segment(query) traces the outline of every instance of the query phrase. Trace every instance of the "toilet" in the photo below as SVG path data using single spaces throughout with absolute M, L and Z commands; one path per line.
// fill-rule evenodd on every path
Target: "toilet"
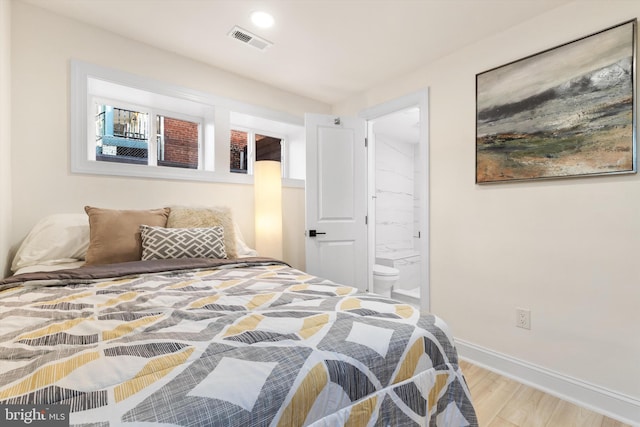
M 393 285 L 399 280 L 399 270 L 395 268 L 378 264 L 375 264 L 373 268 L 373 292 L 379 295 L 387 297 L 391 297 L 391 292 Z

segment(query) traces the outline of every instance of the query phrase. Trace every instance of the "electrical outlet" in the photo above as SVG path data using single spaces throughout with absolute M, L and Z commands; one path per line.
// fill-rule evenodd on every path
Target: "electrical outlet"
M 516 308 L 516 327 L 527 329 L 531 330 L 531 313 L 529 309 Z

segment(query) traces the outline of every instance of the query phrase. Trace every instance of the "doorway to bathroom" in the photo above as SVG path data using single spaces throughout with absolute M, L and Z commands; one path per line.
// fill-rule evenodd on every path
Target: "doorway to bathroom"
M 429 156 L 428 133 L 428 90 L 423 90 L 363 111 L 360 116 L 367 120 L 368 158 L 368 214 L 369 218 L 368 237 L 368 289 L 372 291 L 374 280 L 374 266 L 394 267 L 398 271 L 399 277 L 391 292 L 391 297 L 417 306 L 423 311 L 429 311 Z

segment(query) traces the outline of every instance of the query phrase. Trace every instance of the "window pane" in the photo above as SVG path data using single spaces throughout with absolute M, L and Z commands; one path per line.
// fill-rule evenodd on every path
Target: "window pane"
M 231 130 L 230 143 L 230 171 L 237 173 L 247 173 L 247 157 L 248 133 L 246 132 L 235 130 Z
M 281 161 L 281 139 L 279 138 L 271 137 L 263 135 L 256 134 L 256 161 L 263 160 L 270 160 Z
M 96 160 L 114 162 L 147 164 L 149 118 L 149 114 L 107 105 L 96 105 Z
M 159 115 L 156 118 L 158 154 L 158 166 L 165 166 L 197 169 L 199 156 L 199 127 L 197 123 L 187 121 Z

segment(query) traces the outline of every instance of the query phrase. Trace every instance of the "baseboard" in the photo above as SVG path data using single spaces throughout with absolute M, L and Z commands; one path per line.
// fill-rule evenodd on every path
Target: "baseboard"
M 460 358 L 550 394 L 562 399 L 630 425 L 640 427 L 640 400 L 575 378 L 570 377 L 504 354 L 461 340 L 456 340 L 456 344 Z

